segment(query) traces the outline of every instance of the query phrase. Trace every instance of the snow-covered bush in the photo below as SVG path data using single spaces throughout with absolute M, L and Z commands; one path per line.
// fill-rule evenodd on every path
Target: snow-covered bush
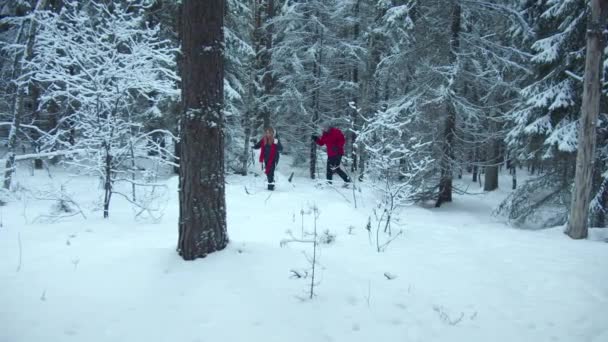
M 40 98 L 42 107 L 59 105 L 63 110 L 56 127 L 49 135 L 44 135 L 39 145 L 42 150 L 70 150 L 78 152 L 65 162 L 75 166 L 87 173 L 99 176 L 103 180 L 104 202 L 104 217 L 108 217 L 110 201 L 113 194 L 121 195 L 137 206 L 141 206 L 136 197 L 135 188 L 148 186 L 145 181 L 140 181 L 141 173 L 137 160 L 150 159 L 170 164 L 173 159 L 171 152 L 166 148 L 165 140 L 174 136 L 169 132 L 161 129 L 148 131 L 146 123 L 162 116 L 160 109 L 165 101 L 178 97 L 175 57 L 176 51 L 169 42 L 159 38 L 159 27 L 149 27 L 144 18 L 143 7 L 136 1 L 130 3 L 128 7 L 116 2 L 110 6 L 100 1 L 81 2 L 67 1 L 59 13 L 48 11 L 41 12 L 37 18 L 40 29 L 35 45 L 36 54 L 29 67 L 37 81 L 45 87 Z M 130 196 L 114 190 L 118 182 L 125 182 L 132 185 L 133 190 Z
M 521 228 L 534 229 L 538 229 L 552 227 L 564 224 L 567 221 L 568 209 L 570 202 L 571 190 L 571 186 L 570 182 L 564 182 L 563 178 L 560 174 L 552 173 L 541 176 L 529 180 L 520 186 L 507 197 L 494 213 L 506 217 L 511 223 Z
M 399 105 L 377 111 L 373 117 L 366 119 L 361 131 L 356 132 L 358 137 L 356 144 L 362 147 L 366 154 L 367 161 L 366 174 L 372 185 L 380 195 L 380 200 L 373 216 L 377 224 L 377 230 L 392 235 L 392 226 L 395 222 L 395 211 L 404 206 L 414 203 L 428 187 L 425 176 L 433 161 L 429 154 L 428 143 L 421 142 L 411 131 L 411 116 L 416 115 L 414 99 Z M 378 251 L 382 250 L 382 243 L 377 239 L 377 245 Z

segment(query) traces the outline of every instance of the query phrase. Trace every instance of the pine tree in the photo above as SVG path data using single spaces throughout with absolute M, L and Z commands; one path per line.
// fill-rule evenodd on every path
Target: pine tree
M 181 120 L 181 140 L 180 189 L 179 195 L 180 205 L 178 252 L 185 260 L 192 260 L 225 248 L 228 242 L 226 219 L 225 193 L 223 100 L 224 84 L 224 37 L 223 33 L 224 17 L 224 0 L 184 0 L 182 7 L 182 50 L 183 54 L 182 91 L 184 110 Z
M 25 97 L 31 84 L 31 75 L 24 80 L 17 80 L 28 73 L 27 64 L 32 60 L 34 53 L 34 47 L 38 26 L 35 15 L 46 7 L 48 1 L 44 0 L 38 0 L 33 11 L 34 15 L 29 21 L 27 27 L 20 28 L 25 32 L 25 48 L 23 52 L 15 56 L 15 61 L 14 65 L 15 76 L 14 80 L 17 84 L 15 88 L 16 90 L 12 107 L 13 116 L 7 144 L 8 154 L 6 159 L 3 185 L 4 189 L 10 189 L 13 174 L 16 167 L 15 161 L 18 142 L 18 135 L 21 127 L 25 109 L 24 106 Z
M 518 188 L 502 205 L 502 211 L 517 222 L 522 224 L 536 216 L 542 217 L 544 210 L 551 210 L 550 220 L 542 219 L 541 226 L 559 225 L 566 223 L 573 194 L 572 189 L 576 166 L 575 158 L 578 147 L 579 122 L 583 91 L 583 76 L 585 68 L 585 37 L 587 21 L 590 14 L 586 0 L 548 0 L 544 1 L 522 1 L 522 11 L 537 36 L 530 45 L 533 53 L 531 60 L 534 65 L 534 76 L 528 86 L 523 89 L 520 102 L 511 115 L 512 128 L 506 140 L 516 162 L 527 164 L 530 171 L 536 176 Z M 607 198 L 606 189 L 606 149 L 600 147 L 593 163 L 593 183 L 591 187 L 592 199 L 589 213 L 600 226 Z M 600 120 L 597 133 L 599 142 L 606 140 L 604 132 L 607 126 L 606 120 Z M 538 193 L 537 188 L 543 188 L 544 192 Z M 605 100 L 606 88 L 604 83 L 603 91 Z
M 317 146 L 310 139 L 311 134 L 318 133 L 321 123 L 337 118 L 345 118 L 351 115 L 348 102 L 352 100 L 357 91 L 350 79 L 349 74 L 357 63 L 361 47 L 341 38 L 349 25 L 343 15 L 348 9 L 348 2 L 314 0 L 308 1 L 287 2 L 280 9 L 272 24 L 276 33 L 272 53 L 271 68 L 275 76 L 274 91 L 267 105 L 274 109 L 276 123 L 293 144 L 289 147 L 296 157 L 293 162 L 299 166 L 308 160 L 311 178 L 315 178 L 318 170 L 317 162 Z
M 255 52 L 252 46 L 251 32 L 253 19 L 252 14 L 252 4 L 236 0 L 228 0 L 226 4 L 225 27 L 225 70 L 224 93 L 226 122 L 225 143 L 227 169 L 232 170 L 239 174 L 246 175 L 250 152 L 250 141 L 253 131 L 253 118 L 256 113 L 255 106 L 256 102 L 254 80 Z
M 601 83 L 603 68 L 601 64 L 605 43 L 603 33 L 605 28 L 606 16 L 608 9 L 608 2 L 604 0 L 591 0 L 591 12 L 588 25 L 587 35 L 586 60 L 580 126 L 578 141 L 578 150 L 576 166 L 575 185 L 568 224 L 566 232 L 571 237 L 575 239 L 586 238 L 588 233 L 588 216 L 591 194 L 593 167 L 595 156 L 596 134 L 597 121 L 600 109 Z
M 587 14 L 585 0 L 574 0 L 558 1 L 550 0 L 542 3 L 530 3 L 526 9 L 530 13 L 530 19 L 538 36 L 537 40 L 532 44 L 532 49 L 535 53 L 531 60 L 536 65 L 536 80 L 522 91 L 522 98 L 524 102 L 513 115 L 516 125 L 507 138 L 512 146 L 529 146 L 529 148 L 520 151 L 519 158 L 537 163 L 544 159 L 556 161 L 565 158 L 572 158 L 572 154 L 576 149 L 576 128 L 581 99 L 581 85 L 576 76 L 583 73 L 585 21 Z M 536 13 L 541 13 L 537 18 Z

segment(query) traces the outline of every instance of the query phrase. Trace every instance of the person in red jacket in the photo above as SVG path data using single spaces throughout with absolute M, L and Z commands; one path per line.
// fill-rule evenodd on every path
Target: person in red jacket
M 335 127 L 329 125 L 324 127 L 322 136 L 320 137 L 312 134 L 312 140 L 317 144 L 321 146 L 325 145 L 327 149 L 327 169 L 326 174 L 327 180 L 331 185 L 333 174 L 336 173 L 342 178 L 345 183 L 350 183 L 350 179 L 346 173 L 340 168 L 341 160 L 344 153 L 345 137 L 341 130 Z
M 275 169 L 278 163 L 281 152 L 283 148 L 277 136 L 275 136 L 275 132 L 273 128 L 269 127 L 265 129 L 265 133 L 261 140 L 252 147 L 254 149 L 260 149 L 260 153 L 259 160 L 266 175 L 267 175 L 268 189 L 272 191 L 275 189 L 274 176 Z

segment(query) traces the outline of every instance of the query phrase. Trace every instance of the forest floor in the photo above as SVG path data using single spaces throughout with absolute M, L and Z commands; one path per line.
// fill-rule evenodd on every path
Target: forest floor
M 380 253 L 376 249 L 376 225 L 372 219 L 371 235 L 365 228 L 376 203 L 374 192 L 363 186 L 355 205 L 352 190 L 340 187 L 320 187 L 301 172 L 288 184 L 289 167 L 281 165 L 276 192 L 267 192 L 262 176 L 230 176 L 227 180 L 228 231 L 231 242 L 225 250 L 191 262 L 184 262 L 176 253 L 178 206 L 176 177 L 168 178 L 164 216 L 155 222 L 141 215 L 135 220 L 133 208 L 118 196 L 113 199 L 109 219 L 102 219 L 98 201 L 100 193 L 98 181 L 88 177 L 71 177 L 59 174 L 50 179 L 41 171 L 35 178 L 22 171 L 18 178 L 19 197 L 0 209 L 0 342 L 119 341 L 281 341 L 367 341 L 501 341 L 510 342 L 573 341 L 608 342 L 608 244 L 599 240 L 572 241 L 558 228 L 533 231 L 511 228 L 491 212 L 508 193 L 507 189 L 484 194 L 475 183 L 468 186 L 476 195 L 456 195 L 455 201 L 438 209 L 414 205 L 401 211 L 392 235 L 403 232 Z M 292 270 L 304 275 L 309 270 L 313 244 L 296 242 L 281 246 L 281 240 L 313 230 L 312 206 L 319 207 L 317 226 L 320 235 L 327 231 L 336 238 L 331 243 L 318 245 L 315 296 L 309 300 L 310 278 L 294 278 Z M 49 218 L 54 201 L 45 200 L 41 190 L 59 191 L 59 183 L 80 206 L 87 219 L 79 215 L 59 220 Z M 502 190 L 509 187 L 509 178 L 503 176 Z M 390 237 L 380 231 L 381 244 Z

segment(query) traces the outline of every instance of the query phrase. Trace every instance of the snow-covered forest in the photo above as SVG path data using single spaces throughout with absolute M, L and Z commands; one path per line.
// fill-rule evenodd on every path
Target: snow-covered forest
M 35 341 L 227 340 L 232 341 L 608 341 L 608 99 L 607 0 L 0 0 L 0 342 Z

